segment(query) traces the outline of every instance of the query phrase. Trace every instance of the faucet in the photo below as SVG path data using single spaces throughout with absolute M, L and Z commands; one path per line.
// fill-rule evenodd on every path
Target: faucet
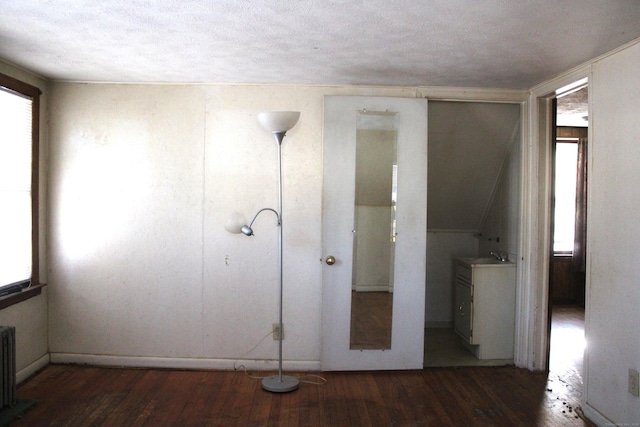
M 502 262 L 506 262 L 508 260 L 507 258 L 508 254 L 501 252 L 495 252 L 494 251 L 490 252 L 490 255 L 493 256 L 498 260 Z

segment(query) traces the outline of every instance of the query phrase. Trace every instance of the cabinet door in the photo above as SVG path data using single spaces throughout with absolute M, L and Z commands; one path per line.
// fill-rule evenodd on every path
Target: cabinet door
M 455 316 L 454 323 L 456 332 L 466 340 L 470 342 L 470 339 L 472 327 L 472 315 L 471 292 L 471 286 L 468 284 L 459 280 L 456 281 L 455 298 Z

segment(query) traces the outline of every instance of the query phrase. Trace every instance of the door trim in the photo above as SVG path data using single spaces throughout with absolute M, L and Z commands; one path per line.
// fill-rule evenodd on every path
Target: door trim
M 585 65 L 532 89 L 529 96 L 528 132 L 523 171 L 523 225 L 521 233 L 523 267 L 518 280 L 522 296 L 518 298 L 521 308 L 520 325 L 517 325 L 516 366 L 535 371 L 543 371 L 547 369 L 547 356 L 549 348 L 548 330 L 549 322 L 547 315 L 549 308 L 549 272 L 551 220 L 550 202 L 551 192 L 551 136 L 550 132 L 551 110 L 551 100 L 555 95 L 555 91 L 583 79 L 592 82 L 591 65 Z M 591 141 L 592 125 L 588 132 Z M 588 282 L 585 291 L 588 295 Z

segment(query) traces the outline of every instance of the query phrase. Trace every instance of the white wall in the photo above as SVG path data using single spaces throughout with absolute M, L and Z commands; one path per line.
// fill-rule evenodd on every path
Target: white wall
M 23 380 L 48 363 L 48 335 L 47 288 L 45 288 L 40 295 L 1 310 L 0 311 L 0 325 L 16 326 L 16 363 L 18 382 Z M 39 249 L 40 261 L 40 283 L 47 283 L 46 208 L 47 182 L 46 170 L 48 152 L 47 113 L 47 105 L 49 97 L 47 84 L 45 80 L 35 75 L 4 62 L 0 61 L 0 73 L 7 75 L 39 88 L 42 92 L 40 99 L 41 106 L 40 125 L 40 178 L 39 185 L 41 202 L 39 207 L 40 231 L 39 235 L 40 241 Z
M 427 327 L 453 327 L 454 288 L 453 283 L 453 258 L 458 257 L 474 257 L 478 255 L 478 241 L 473 232 L 439 231 L 427 231 L 427 238 L 426 288 L 425 321 Z
M 285 328 L 284 355 L 286 368 L 318 369 L 320 356 L 321 301 L 322 108 L 324 95 L 415 96 L 415 90 L 396 88 L 350 88 L 291 86 L 116 85 L 53 83 L 51 117 L 50 350 L 54 361 L 127 365 L 231 368 L 235 359 L 244 357 L 248 366 L 265 367 L 278 356 L 276 342 L 269 337 L 250 354 L 243 356 L 271 331 L 271 324 L 277 320 L 277 231 L 273 217 L 265 213 L 254 223 L 255 237 L 228 234 L 222 226 L 235 210 L 250 219 L 260 208 L 277 206 L 277 153 L 274 139 L 256 122 L 256 113 L 265 110 L 301 110 L 300 122 L 286 135 L 283 145 Z
M 637 328 L 640 323 L 640 282 L 640 223 L 638 219 L 640 171 L 640 82 L 640 43 L 596 62 L 593 67 L 593 76 L 590 82 L 590 122 L 592 126 L 592 138 L 590 142 L 590 158 L 588 208 L 588 238 L 587 313 L 586 326 L 588 346 L 585 361 L 585 411 L 589 414 L 600 415 L 620 426 L 640 421 L 640 400 L 627 392 L 628 368 L 640 370 L 640 335 Z
M 40 295 L 34 297 L 0 310 L 0 325 L 7 326 L 14 326 L 16 330 L 16 363 L 17 379 L 19 383 L 27 378 L 49 362 L 47 340 L 48 331 L 47 324 L 48 311 L 47 306 L 47 288 L 45 287 Z
M 519 127 L 515 129 L 511 144 L 504 161 L 497 184 L 485 217 L 480 229 L 481 235 L 479 249 L 479 256 L 488 256 L 492 251 L 508 253 L 509 260 L 518 261 L 518 241 L 520 225 L 520 214 L 519 210 L 520 202 L 521 148 L 521 137 Z

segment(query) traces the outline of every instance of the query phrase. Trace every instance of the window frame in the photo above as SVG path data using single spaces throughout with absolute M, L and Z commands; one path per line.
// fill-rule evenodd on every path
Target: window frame
M 553 203 L 553 208 L 552 219 L 555 223 L 555 218 L 553 218 L 555 214 L 555 201 L 556 159 L 556 143 L 575 143 L 577 144 L 580 138 L 587 138 L 588 134 L 588 126 L 581 127 L 573 126 L 554 126 L 553 149 L 553 156 L 552 160 L 553 164 L 553 168 L 552 172 L 553 176 L 552 185 L 553 191 L 552 196 L 554 200 Z M 555 250 L 554 245 L 555 225 L 552 229 L 551 238 L 551 255 L 555 258 L 564 258 L 573 256 L 573 250 L 567 251 L 563 251 Z M 557 101 L 555 98 L 553 102 Z
M 39 88 L 4 74 L 0 73 L 0 86 L 7 90 L 14 92 L 18 95 L 32 99 L 32 146 L 31 153 L 32 157 L 31 170 L 31 201 L 32 213 L 31 217 L 32 239 L 32 249 L 31 253 L 32 263 L 32 270 L 30 286 L 20 292 L 0 297 L 0 309 L 4 308 L 37 295 L 41 293 L 41 288 L 45 285 L 40 284 L 39 263 L 39 173 L 40 164 L 39 162 L 40 122 L 40 97 L 42 92 Z
M 558 228 L 554 227 L 554 232 L 552 240 L 552 252 L 555 257 L 569 257 L 573 256 L 573 248 L 568 250 L 558 250 L 555 248 L 556 240 L 555 240 L 557 229 Z M 557 154 L 557 150 L 558 144 L 577 144 L 578 138 L 557 137 L 554 144 L 554 150 Z M 554 165 L 553 169 L 554 177 L 554 198 L 558 197 L 557 196 L 557 192 L 555 187 L 558 185 L 558 175 L 557 158 L 558 157 L 554 156 Z M 558 210 L 557 201 L 556 199 L 554 202 L 554 223 L 556 223 L 555 215 L 557 215 Z M 577 166 L 577 162 L 571 165 L 575 169 Z M 575 228 L 575 219 L 573 225 Z M 574 216 L 575 218 L 575 211 Z

